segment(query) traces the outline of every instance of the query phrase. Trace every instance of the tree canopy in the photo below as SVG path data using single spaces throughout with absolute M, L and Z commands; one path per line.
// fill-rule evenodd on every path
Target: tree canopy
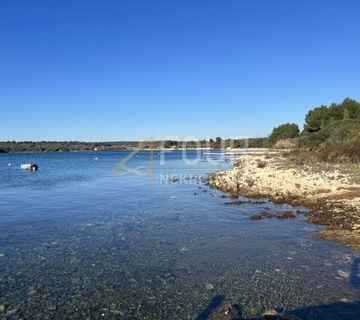
M 282 139 L 284 139 L 295 138 L 299 136 L 300 130 L 298 125 L 293 123 L 286 123 L 274 128 L 270 136 L 269 137 L 269 141 L 271 145 L 273 145 L 278 141 Z
M 355 100 L 349 98 L 345 98 L 340 104 L 332 103 L 330 106 L 322 105 L 309 111 L 305 118 L 304 131 L 310 133 L 319 131 L 332 122 L 340 120 L 360 119 L 360 103 Z

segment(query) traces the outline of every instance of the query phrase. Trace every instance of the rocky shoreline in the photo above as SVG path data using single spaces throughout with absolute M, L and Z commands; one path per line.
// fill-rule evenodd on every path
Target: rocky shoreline
M 359 174 L 349 171 L 347 165 L 330 165 L 318 162 L 299 161 L 297 158 L 293 159 L 287 155 L 280 152 L 276 154 L 263 152 L 263 154 L 246 155 L 235 161 L 233 169 L 219 171 L 209 175 L 207 183 L 210 187 L 218 189 L 228 193 L 233 196 L 239 195 L 254 198 L 265 198 L 277 203 L 285 203 L 306 207 L 312 210 L 307 216 L 309 222 L 325 225 L 327 229 L 316 234 L 319 237 L 329 240 L 333 240 L 351 247 L 360 251 L 360 187 Z

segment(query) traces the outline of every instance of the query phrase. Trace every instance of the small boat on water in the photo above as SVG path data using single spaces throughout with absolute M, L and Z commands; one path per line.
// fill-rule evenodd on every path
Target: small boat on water
M 21 168 L 22 170 L 37 171 L 38 169 L 38 165 L 36 164 L 21 164 Z

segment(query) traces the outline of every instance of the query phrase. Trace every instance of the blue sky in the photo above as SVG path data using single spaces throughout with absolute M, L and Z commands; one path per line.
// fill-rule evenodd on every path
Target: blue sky
M 360 1 L 304 0 L 162 0 L 53 1 L 1 0 L 0 5 L 0 140 L 131 140 L 153 136 L 160 138 L 169 135 L 184 137 L 192 135 L 202 138 L 206 136 L 265 136 L 275 126 L 284 122 L 295 122 L 302 126 L 305 113 L 314 106 L 339 101 L 348 96 L 360 100 Z

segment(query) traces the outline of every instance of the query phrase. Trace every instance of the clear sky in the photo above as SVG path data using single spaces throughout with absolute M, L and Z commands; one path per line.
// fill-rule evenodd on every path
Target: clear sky
M 323 103 L 339 102 L 347 96 L 360 100 L 360 1 L 356 0 L 170 0 L 60 0 L 0 0 L 0 140 L 133 140 L 154 136 L 159 139 L 167 135 L 188 136 L 263 136 L 269 134 L 274 126 L 286 122 L 295 122 L 302 126 L 306 111 Z

